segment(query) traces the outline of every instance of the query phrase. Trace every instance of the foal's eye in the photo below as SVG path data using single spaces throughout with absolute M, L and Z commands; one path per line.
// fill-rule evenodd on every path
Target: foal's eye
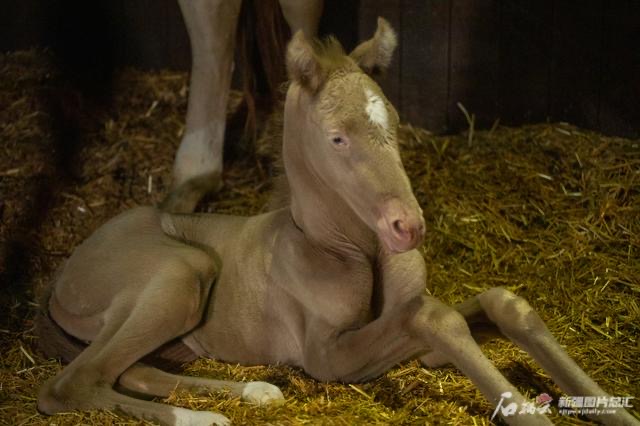
M 334 136 L 332 139 L 332 143 L 336 145 L 343 145 L 346 143 L 344 139 L 342 137 L 338 136 Z
M 330 141 L 333 147 L 340 150 L 346 149 L 350 144 L 349 138 L 343 133 L 339 131 L 334 131 L 329 133 L 328 141 Z

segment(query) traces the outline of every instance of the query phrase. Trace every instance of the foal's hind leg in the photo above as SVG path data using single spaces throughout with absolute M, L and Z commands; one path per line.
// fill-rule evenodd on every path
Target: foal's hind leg
M 155 368 L 138 363 L 127 369 L 119 378 L 119 384 L 129 390 L 148 395 L 163 397 L 168 397 L 173 390 L 184 390 L 197 395 L 206 395 L 218 391 L 229 391 L 232 396 L 239 396 L 245 401 L 260 405 L 267 404 L 275 404 L 283 402 L 284 398 L 279 388 L 266 382 L 240 382 L 216 380 L 204 378 L 177 375 L 171 374 Z
M 198 412 L 140 400 L 120 394 L 112 389 L 119 375 L 138 360 L 168 341 L 187 332 L 195 326 L 201 317 L 207 297 L 208 282 L 201 284 L 194 273 L 180 273 L 179 268 L 174 268 L 159 275 L 137 294 L 123 294 L 115 298 L 112 305 L 105 314 L 105 325 L 95 340 L 72 362 L 57 375 L 43 386 L 38 397 L 38 409 L 47 414 L 76 409 L 102 409 L 119 410 L 136 417 L 153 420 L 170 425 L 193 425 L 228 424 L 228 420 L 222 415 L 206 412 Z
M 568 395 L 579 396 L 608 396 L 606 392 L 585 373 L 567 354 L 550 332 L 540 317 L 524 299 L 503 288 L 493 288 L 462 303 L 455 307 L 468 321 L 471 329 L 503 336 L 514 342 L 534 359 Z M 640 425 L 625 409 L 618 408 L 615 413 L 589 417 L 610 425 Z M 432 353 L 422 359 L 429 364 L 447 359 L 436 353 Z

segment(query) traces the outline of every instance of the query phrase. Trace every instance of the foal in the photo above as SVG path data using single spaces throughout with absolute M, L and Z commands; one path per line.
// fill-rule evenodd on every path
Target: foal
M 491 289 L 452 309 L 425 293 L 425 264 L 417 248 L 424 236 L 424 220 L 400 160 L 397 143 L 398 116 L 375 83 L 364 73 L 387 67 L 396 44 L 395 32 L 380 18 L 375 36 L 346 56 L 336 41 L 313 45 L 299 32 L 288 46 L 287 67 L 291 82 L 286 96 L 283 147 L 284 164 L 290 189 L 290 206 L 251 218 L 219 215 L 173 215 L 150 208 L 135 208 L 106 223 L 73 252 L 52 288 L 47 315 L 65 333 L 90 343 L 64 370 L 43 386 L 38 399 L 38 409 L 49 414 L 72 409 L 116 408 L 131 415 L 173 425 L 228 424 L 228 420 L 220 414 L 193 411 L 129 397 L 114 390 L 115 383 L 129 390 L 164 397 L 177 388 L 205 394 L 221 388 L 256 404 L 282 401 L 279 389 L 265 382 L 238 383 L 171 375 L 138 362 L 168 342 L 179 340 L 196 355 L 245 364 L 288 364 L 298 366 L 318 380 L 352 382 L 372 379 L 404 360 L 419 357 L 428 365 L 450 361 L 472 380 L 487 399 L 497 406 L 504 392 L 511 392 L 511 402 L 524 403 L 525 399 L 483 354 L 474 338 L 475 331 L 489 329 L 512 340 L 533 357 L 567 393 L 574 395 L 607 395 L 565 353 L 527 302 L 502 288 Z M 551 424 L 543 414 L 504 416 L 510 424 Z M 639 424 L 622 408 L 614 414 L 599 419 L 612 424 Z M 61 339 L 60 335 L 40 335 L 41 340 Z

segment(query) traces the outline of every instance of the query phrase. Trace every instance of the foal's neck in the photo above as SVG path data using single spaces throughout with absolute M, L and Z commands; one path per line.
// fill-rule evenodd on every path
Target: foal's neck
M 290 189 L 290 206 L 293 222 L 304 233 L 306 238 L 310 243 L 324 251 L 342 258 L 365 257 L 370 260 L 374 259 L 377 255 L 379 250 L 379 244 L 377 236 L 354 212 L 338 194 L 335 190 L 329 187 L 309 170 L 299 148 L 304 141 L 291 139 L 301 136 L 289 134 L 285 130 L 284 153 L 286 174 Z
M 325 251 L 343 257 L 360 257 L 364 256 L 369 259 L 374 259 L 378 252 L 378 243 L 377 236 L 363 223 L 334 191 L 328 188 L 317 188 L 297 182 L 291 185 L 291 212 L 294 223 L 305 235 L 307 240 L 312 244 Z

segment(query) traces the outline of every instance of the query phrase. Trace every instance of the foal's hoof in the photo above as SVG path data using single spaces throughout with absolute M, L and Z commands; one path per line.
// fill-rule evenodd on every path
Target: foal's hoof
M 231 422 L 227 417 L 222 414 L 204 411 L 194 411 L 175 407 L 173 411 L 175 419 L 174 426 L 230 426 Z
M 231 421 L 225 416 L 217 413 L 207 413 L 211 415 L 210 421 L 211 421 L 210 425 L 217 426 L 229 426 L 231 425 Z
M 256 382 L 250 382 L 246 384 L 242 392 L 242 400 L 259 405 L 263 405 L 272 404 L 279 405 L 284 403 L 284 396 L 278 387 L 265 382 L 254 381 Z

